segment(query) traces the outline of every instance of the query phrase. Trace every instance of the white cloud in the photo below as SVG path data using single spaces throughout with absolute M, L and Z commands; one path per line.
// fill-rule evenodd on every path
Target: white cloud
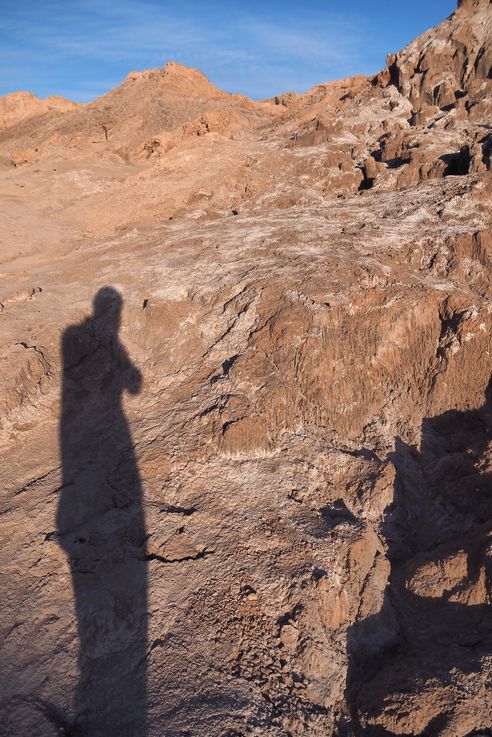
M 306 7 L 297 18 L 285 16 L 275 20 L 268 17 L 268 8 L 260 19 L 240 10 L 221 14 L 219 20 L 205 10 L 192 14 L 177 3 L 145 0 L 78 0 L 69 3 L 47 0 L 33 8 L 20 5 L 15 14 L 2 22 L 7 41 L 0 53 L 0 64 L 18 69 L 13 79 L 17 79 L 30 69 L 32 87 L 43 73 L 45 84 L 58 76 L 66 89 L 71 88 L 77 99 L 88 99 L 91 93 L 86 80 L 100 77 L 96 68 L 101 67 L 101 79 L 121 79 L 130 70 L 161 66 L 170 58 L 200 68 L 219 86 L 255 96 L 267 96 L 290 89 L 306 89 L 316 83 L 364 70 L 364 51 L 367 35 L 362 19 L 329 13 L 309 13 Z M 101 85 L 98 80 L 92 87 L 94 96 L 101 93 Z M 70 85 L 69 75 L 75 76 Z

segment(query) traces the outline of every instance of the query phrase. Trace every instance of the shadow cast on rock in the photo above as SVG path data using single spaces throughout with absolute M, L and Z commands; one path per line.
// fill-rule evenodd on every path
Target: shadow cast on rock
M 397 438 L 390 458 L 396 469 L 393 503 L 387 508 L 381 529 L 391 568 L 380 612 L 353 624 L 347 633 L 348 667 L 345 698 L 346 711 L 339 725 L 339 733 L 361 737 L 435 737 L 449 735 L 485 734 L 490 727 L 492 700 L 490 685 L 492 642 L 492 614 L 490 606 L 492 573 L 492 412 L 490 384 L 484 406 L 476 411 L 449 411 L 439 416 L 425 419 L 422 424 L 420 451 Z

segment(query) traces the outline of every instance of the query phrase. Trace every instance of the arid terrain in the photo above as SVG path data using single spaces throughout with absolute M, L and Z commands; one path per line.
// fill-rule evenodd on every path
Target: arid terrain
M 463 0 L 453 15 L 386 60 L 388 65 L 373 78 L 358 76 L 260 102 L 222 92 L 196 70 L 170 62 L 162 69 L 129 73 L 121 85 L 87 105 L 23 92 L 0 98 L 0 444 L 1 502 L 0 733 L 1 737 L 489 737 L 492 732 L 492 9 L 490 0 Z

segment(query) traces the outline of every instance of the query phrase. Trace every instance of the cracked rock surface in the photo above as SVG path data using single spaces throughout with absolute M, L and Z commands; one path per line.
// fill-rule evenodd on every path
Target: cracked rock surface
M 388 59 L 388 66 L 372 79 L 360 76 L 259 102 L 221 92 L 198 72 L 172 63 L 159 70 L 129 74 L 121 86 L 88 105 L 42 101 L 23 95 L 0 99 L 0 189 L 3 199 L 0 253 L 0 452 L 1 502 L 0 735 L 7 737 L 329 737 L 485 737 L 492 734 L 492 383 L 491 5 L 487 0 L 462 1 L 455 14 Z

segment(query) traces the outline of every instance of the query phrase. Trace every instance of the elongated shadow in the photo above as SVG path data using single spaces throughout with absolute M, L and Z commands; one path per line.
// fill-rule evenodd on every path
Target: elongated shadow
M 122 405 L 122 392 L 139 393 L 142 377 L 131 362 L 118 337 L 122 298 L 113 288 L 105 287 L 98 292 L 93 302 L 93 314 L 79 324 L 67 327 L 62 338 L 63 382 L 60 433 L 63 481 L 57 516 L 59 542 L 69 559 L 79 639 L 79 679 L 74 701 L 74 733 L 86 737 L 146 737 L 147 570 L 145 544 L 146 536 L 141 483 L 130 430 Z

